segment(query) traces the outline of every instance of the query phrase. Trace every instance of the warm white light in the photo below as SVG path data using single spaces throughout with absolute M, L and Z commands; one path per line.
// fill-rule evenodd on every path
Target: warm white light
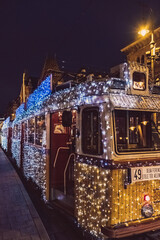
M 129 129 L 132 131 L 134 131 L 135 127 L 136 126 L 131 126 Z
M 145 36 L 148 32 L 149 34 L 149 30 L 147 29 L 142 29 L 137 33 L 139 34 L 143 36 Z
M 149 121 L 145 121 L 141 122 L 142 124 L 146 126 L 148 122 Z

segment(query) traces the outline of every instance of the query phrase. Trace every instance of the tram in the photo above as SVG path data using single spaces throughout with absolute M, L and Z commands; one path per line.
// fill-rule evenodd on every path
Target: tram
M 8 117 L 3 124 L 2 148 L 7 152 L 11 153 L 12 157 L 27 179 L 31 179 L 41 189 L 44 201 L 55 203 L 72 213 L 80 227 L 91 234 L 102 239 L 106 237 L 119 238 L 160 228 L 160 101 L 160 86 L 149 83 L 147 67 L 129 61 L 111 69 L 111 77 L 98 79 L 89 77 L 84 81 L 79 83 L 71 81 L 52 87 L 53 75 L 48 76 L 41 84 L 17 110 L 15 119 L 12 123 Z

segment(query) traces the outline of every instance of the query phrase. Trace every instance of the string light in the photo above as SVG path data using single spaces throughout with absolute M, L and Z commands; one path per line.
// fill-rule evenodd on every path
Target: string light
M 2 131 L 1 142 L 2 148 L 6 151 L 8 151 L 8 139 L 9 129 L 12 125 L 12 123 L 10 121 L 10 117 L 6 118 L 7 119 L 3 122 Z
M 7 144 L 8 128 L 12 126 L 13 133 L 17 131 L 20 133 L 20 127 L 23 122 L 25 131 L 24 130 L 25 137 L 23 153 L 23 171 L 27 179 L 31 178 L 37 185 L 41 188 L 44 200 L 46 200 L 46 162 L 47 156 L 45 136 L 46 136 L 46 119 L 44 125 L 41 142 L 40 140 L 41 145 L 37 146 L 35 138 L 33 144 L 29 143 L 29 139 L 32 133 L 31 127 L 34 128 L 38 116 L 46 116 L 46 113 L 52 113 L 58 110 L 71 109 L 78 109 L 78 107 L 83 105 L 88 106 L 99 106 L 100 118 L 104 120 L 100 124 L 102 134 L 103 156 L 95 157 L 82 155 L 81 149 L 78 145 L 77 154 L 74 164 L 75 196 L 75 215 L 78 221 L 78 225 L 84 228 L 92 234 L 102 238 L 101 227 L 107 227 L 111 228 L 123 225 L 127 226 L 133 223 L 146 221 L 141 212 L 144 202 L 144 195 L 154 196 L 153 207 L 155 210 L 152 217 L 154 219 L 158 218 L 160 214 L 160 204 L 158 200 L 160 196 L 154 189 L 159 189 L 160 181 L 156 180 L 139 182 L 132 184 L 128 184 L 128 169 L 135 166 L 133 162 L 128 160 L 122 164 L 115 163 L 111 161 L 113 153 L 113 135 L 111 127 L 111 107 L 130 109 L 160 109 L 160 103 L 159 98 L 133 95 L 126 94 L 125 84 L 122 84 L 122 90 L 119 90 L 116 85 L 119 80 L 112 78 L 108 81 L 104 80 L 97 82 L 97 81 L 81 83 L 71 88 L 61 90 L 57 92 L 51 93 L 50 86 L 50 76 L 29 96 L 27 103 L 21 105 L 17 110 L 15 119 L 11 126 L 10 119 L 6 119 L 3 126 L 3 131 L 2 146 L 7 152 Z M 19 168 L 21 164 L 21 135 L 15 134 L 12 139 L 12 155 L 15 159 Z M 130 85 L 129 72 L 129 67 L 125 63 L 124 68 L 124 78 L 127 84 Z M 137 166 L 145 166 L 158 165 L 159 163 L 155 161 L 153 163 L 145 162 L 142 159 Z M 33 121 L 33 126 L 28 125 L 31 118 Z M 115 83 L 115 87 L 111 92 L 110 89 Z

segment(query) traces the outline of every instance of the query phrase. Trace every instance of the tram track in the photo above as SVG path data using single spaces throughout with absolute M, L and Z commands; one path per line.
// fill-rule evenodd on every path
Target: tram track
M 144 235 L 146 239 L 147 240 L 147 239 L 150 240 L 159 240 L 160 238 L 160 230 L 158 230 L 158 231 L 146 233 Z
M 155 230 L 157 231 L 152 231 L 137 235 L 129 236 L 131 237 L 120 238 L 120 240 L 136 240 L 134 239 L 139 240 L 160 240 L 160 230 Z

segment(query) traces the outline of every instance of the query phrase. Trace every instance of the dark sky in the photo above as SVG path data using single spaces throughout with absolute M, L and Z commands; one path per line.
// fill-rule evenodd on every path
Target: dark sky
M 26 68 L 30 75 L 39 77 L 41 73 L 43 64 L 47 54 L 55 54 L 60 61 L 61 67 L 64 66 L 64 70 L 77 71 L 83 66 L 99 71 L 107 71 L 110 67 L 118 64 L 126 60 L 120 50 L 136 38 L 136 29 L 141 21 L 147 19 L 149 15 L 149 7 L 153 9 L 155 24 L 156 27 L 160 26 L 160 0 L 0 0 L 0 113 L 4 113 L 9 101 L 14 99 L 19 95 L 23 72 Z

